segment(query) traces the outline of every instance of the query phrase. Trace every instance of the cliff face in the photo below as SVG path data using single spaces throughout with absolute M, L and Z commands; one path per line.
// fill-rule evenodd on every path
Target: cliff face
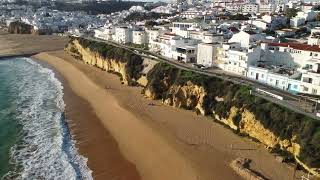
M 79 59 L 90 65 L 95 66 L 101 69 L 118 74 L 120 76 L 122 83 L 129 85 L 135 84 L 142 76 L 140 72 L 144 69 L 143 63 L 143 59 L 133 54 L 127 54 L 122 56 L 127 56 L 126 60 L 121 59 L 121 55 L 112 57 L 108 57 L 102 54 L 108 51 L 119 51 L 119 49 L 97 49 L 83 44 L 89 42 L 87 41 L 75 39 L 68 44 L 65 50 L 71 53 Z
M 33 27 L 31 25 L 25 24 L 21 22 L 11 22 L 8 28 L 8 32 L 14 34 L 32 34 L 33 30 Z
M 216 78 L 198 74 L 178 69 L 167 64 L 159 63 L 154 68 L 148 75 L 148 84 L 145 88 L 145 95 L 150 98 L 162 100 L 167 105 L 193 110 L 199 114 L 211 116 L 216 120 L 228 126 L 237 132 L 255 139 L 264 144 L 273 151 L 277 151 L 285 156 L 294 158 L 304 167 L 315 174 L 320 167 L 320 122 L 296 113 L 260 98 L 250 95 L 250 88 L 224 81 Z
M 86 44 L 87 42 L 77 40 L 73 40 L 66 49 L 76 55 L 85 62 L 105 70 L 117 72 L 121 75 L 124 83 L 129 84 L 134 84 L 144 79 L 142 84 L 144 87 L 143 91 L 146 97 L 153 99 L 158 99 L 167 105 L 195 111 L 198 114 L 210 116 L 220 122 L 225 124 L 237 132 L 251 137 L 261 142 L 274 151 L 281 153 L 286 156 L 291 155 L 302 165 L 307 169 L 315 174 L 320 167 L 320 122 L 296 113 L 260 98 L 250 95 L 250 88 L 212 77 L 210 77 L 179 69 L 164 63 L 153 63 L 149 68 L 145 68 L 151 63 L 131 57 L 133 55 L 125 55 L 132 58 L 119 60 L 117 55 L 104 55 L 103 52 L 107 52 L 103 48 Z M 118 53 L 122 53 L 120 50 L 112 49 Z M 147 77 L 142 75 L 147 73 Z
M 16 21 L 18 22 L 11 22 L 8 28 L 8 32 L 12 34 L 26 34 L 41 35 L 52 34 L 52 31 L 49 29 L 34 29 L 34 27 L 28 24 L 22 23 L 24 22 L 20 22 Z

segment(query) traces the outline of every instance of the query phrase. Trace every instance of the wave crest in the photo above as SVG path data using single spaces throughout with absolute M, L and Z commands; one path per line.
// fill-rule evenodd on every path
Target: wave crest
M 17 107 L 17 118 L 22 127 L 21 135 L 21 140 L 15 146 L 11 148 L 11 163 L 14 164 L 14 169 L 5 175 L 2 179 L 85 179 L 92 180 L 92 172 L 87 166 L 87 159 L 79 154 L 75 146 L 75 141 L 71 139 L 70 133 L 64 117 L 65 105 L 63 99 L 63 87 L 61 83 L 55 76 L 53 71 L 28 58 L 15 59 L 16 63 L 16 76 L 15 89 L 18 93 Z

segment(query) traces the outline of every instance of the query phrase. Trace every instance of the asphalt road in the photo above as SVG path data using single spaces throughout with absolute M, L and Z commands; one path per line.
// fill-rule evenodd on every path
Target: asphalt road
M 283 97 L 283 100 L 280 100 L 271 96 L 255 91 L 254 95 L 267 99 L 267 100 L 290 109 L 298 113 L 301 113 L 312 118 L 320 120 L 320 117 L 316 116 L 317 103 L 314 101 L 319 101 L 313 98 L 292 94 L 286 91 L 269 86 L 246 77 L 230 73 L 217 68 L 213 68 L 206 70 L 201 69 L 193 67 L 192 64 L 184 63 L 179 62 L 173 59 L 168 58 L 152 52 L 138 48 L 133 47 L 109 41 L 103 40 L 88 36 L 82 36 L 82 38 L 94 41 L 106 43 L 111 45 L 125 49 L 143 57 L 151 59 L 158 61 L 165 62 L 174 66 L 178 68 L 186 70 L 195 72 L 209 76 L 215 77 L 238 84 L 239 84 L 251 87 L 253 89 L 262 89 L 276 95 Z

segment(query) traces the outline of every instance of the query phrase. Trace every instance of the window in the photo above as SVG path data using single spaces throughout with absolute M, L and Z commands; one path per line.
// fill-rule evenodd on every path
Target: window
M 264 78 L 264 74 L 261 74 L 261 78 Z
M 308 87 L 304 87 L 303 90 L 304 91 L 308 91 Z
M 299 87 L 296 85 L 294 85 L 293 88 L 296 89 Z
M 316 89 L 312 89 L 312 94 L 317 94 L 317 90 Z
M 253 76 L 253 72 L 249 73 Z

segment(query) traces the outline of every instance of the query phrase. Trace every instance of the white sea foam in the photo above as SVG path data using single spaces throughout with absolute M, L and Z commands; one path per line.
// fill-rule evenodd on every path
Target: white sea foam
M 65 121 L 64 116 L 65 105 L 63 99 L 63 87 L 61 83 L 55 76 L 53 71 L 28 58 L 20 58 L 16 64 L 16 76 L 15 89 L 19 97 L 17 103 L 18 120 L 22 127 L 21 137 L 23 139 L 15 145 L 11 150 L 11 162 L 15 165 L 15 169 L 9 172 L 3 179 L 66 179 L 85 179 L 92 180 L 92 172 L 87 166 L 87 159 L 79 154 L 75 146 L 75 141 L 72 139 Z

